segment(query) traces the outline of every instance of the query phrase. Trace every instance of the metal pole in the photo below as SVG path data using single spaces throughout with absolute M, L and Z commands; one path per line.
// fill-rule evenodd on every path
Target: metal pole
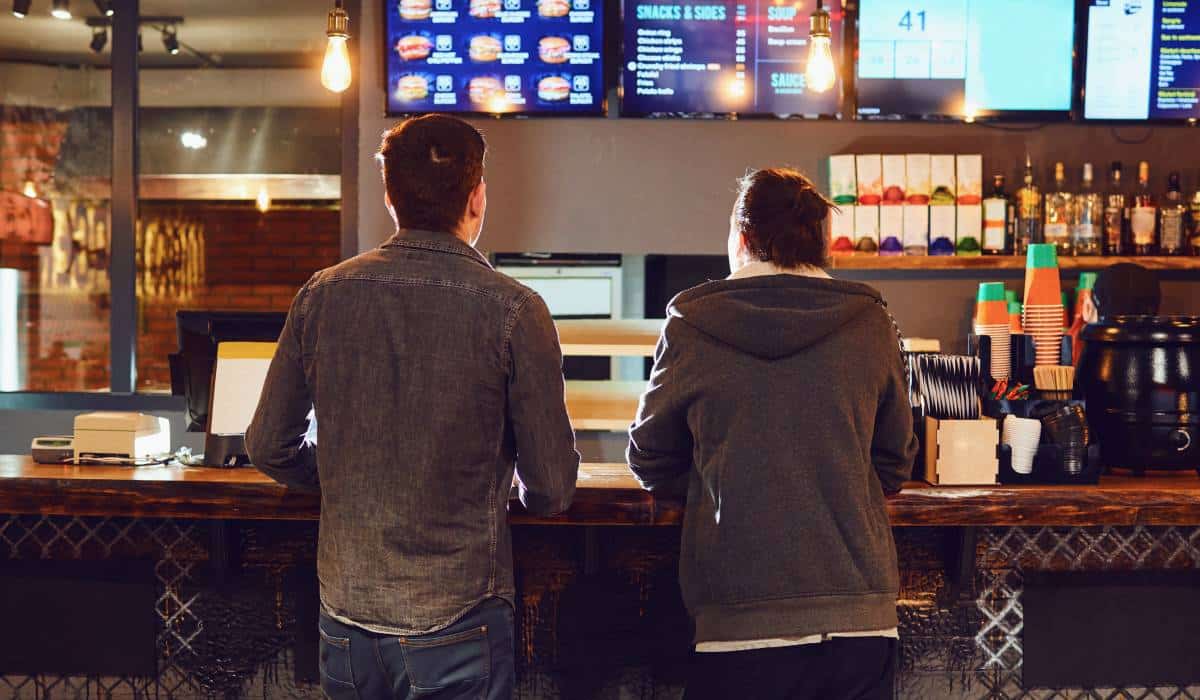
M 136 227 L 138 204 L 138 169 L 137 144 L 139 0 L 114 0 L 111 85 L 113 137 L 112 141 L 111 204 L 111 222 L 109 251 L 111 391 L 115 393 L 132 393 L 136 387 L 137 323 L 136 272 Z

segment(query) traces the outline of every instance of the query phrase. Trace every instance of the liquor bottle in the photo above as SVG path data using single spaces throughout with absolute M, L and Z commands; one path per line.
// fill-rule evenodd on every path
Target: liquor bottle
M 1163 205 L 1159 211 L 1159 236 L 1160 254 L 1167 256 L 1183 255 L 1188 245 L 1188 238 L 1185 228 L 1187 216 L 1187 207 L 1183 200 L 1180 182 L 1180 174 L 1176 172 L 1170 172 L 1168 178 L 1168 188 Z
M 1027 154 L 1024 177 L 1024 184 L 1017 194 L 1017 224 L 1015 242 L 1018 254 L 1025 255 L 1030 244 L 1043 242 L 1041 208 L 1041 193 L 1034 182 L 1032 162 Z
M 1083 256 L 1096 256 L 1101 254 L 1101 244 L 1100 233 L 1104 210 L 1104 204 L 1102 196 L 1093 190 L 1094 171 L 1091 163 L 1085 163 L 1083 167 L 1083 176 L 1081 190 L 1075 197 L 1073 245 L 1075 254 Z
M 1117 256 L 1127 255 L 1129 250 L 1126 232 L 1128 216 L 1128 202 L 1122 186 L 1122 163 L 1118 161 L 1113 161 L 1111 168 L 1109 188 L 1105 196 L 1104 211 L 1104 255 Z
M 1150 189 L 1149 178 L 1149 164 L 1144 161 L 1139 163 L 1138 178 L 1138 189 L 1134 195 L 1131 207 L 1130 222 L 1133 243 L 1132 250 L 1133 255 L 1142 256 L 1155 255 L 1157 251 L 1157 205 Z
M 1191 200 L 1190 207 L 1190 239 L 1191 247 L 1190 254 L 1196 256 L 1200 256 L 1200 188 L 1198 188 Z
M 1072 236 L 1074 213 L 1073 195 L 1066 189 L 1064 164 L 1058 161 L 1055 165 L 1055 189 L 1046 195 L 1044 237 L 1046 243 L 1055 245 L 1059 256 L 1069 256 L 1073 254 Z
M 1010 253 L 1011 248 L 1010 231 L 1013 220 L 1014 206 L 1005 190 L 1005 175 L 996 173 L 993 178 L 993 185 L 989 196 L 983 200 L 983 230 L 982 253 L 986 255 L 1005 255 Z

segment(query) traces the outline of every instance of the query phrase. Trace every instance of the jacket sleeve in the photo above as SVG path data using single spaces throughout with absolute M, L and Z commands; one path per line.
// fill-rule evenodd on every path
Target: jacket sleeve
M 301 491 L 320 491 L 316 455 L 316 438 L 309 420 L 313 405 L 304 370 L 301 345 L 303 301 L 307 293 L 307 284 L 294 299 L 272 360 L 257 408 L 245 436 L 245 444 L 252 463 L 261 471 L 279 483 Z
M 646 490 L 676 493 L 682 491 L 682 481 L 690 472 L 692 465 L 693 441 L 687 421 L 687 405 L 681 398 L 680 371 L 678 365 L 678 347 L 673 341 L 676 321 L 672 317 L 665 324 L 656 349 L 654 366 L 647 386 L 640 400 L 637 415 L 629 431 L 627 459 L 632 472 Z
M 516 473 L 520 500 L 529 512 L 536 515 L 550 515 L 564 511 L 571 505 L 576 487 L 580 457 L 575 448 L 575 436 L 566 411 L 561 351 L 556 329 L 548 308 L 539 295 L 532 294 L 517 308 L 509 338 L 510 370 L 508 385 L 507 409 L 517 451 Z
M 886 495 L 892 495 L 899 492 L 904 482 L 911 477 L 914 459 L 918 449 L 918 441 L 913 428 L 913 419 L 908 390 L 908 385 L 897 337 L 892 331 L 894 326 L 888 317 L 884 343 L 884 365 L 888 370 L 878 403 L 871 448 L 872 463 Z

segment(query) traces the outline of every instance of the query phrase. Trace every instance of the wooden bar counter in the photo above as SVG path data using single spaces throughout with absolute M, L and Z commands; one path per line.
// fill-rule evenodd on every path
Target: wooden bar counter
M 159 467 L 144 468 L 36 465 L 28 456 L 0 455 L 0 513 L 85 516 L 117 516 L 247 520 L 315 520 L 320 512 L 317 496 L 287 490 L 254 469 Z M 913 482 L 888 503 L 891 521 L 894 526 L 1075 526 L 1183 525 L 1200 524 L 1200 478 L 1193 472 L 1138 477 L 1106 476 L 1097 486 L 1019 486 L 941 487 Z M 547 519 L 525 515 L 516 500 L 511 505 L 514 524 L 632 525 L 678 525 L 684 512 L 679 501 L 657 498 L 641 489 L 623 464 L 583 464 L 574 505 L 567 513 Z

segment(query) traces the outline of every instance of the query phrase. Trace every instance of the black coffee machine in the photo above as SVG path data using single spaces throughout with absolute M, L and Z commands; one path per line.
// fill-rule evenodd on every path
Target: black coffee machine
M 1106 466 L 1142 471 L 1200 469 L 1200 316 L 1178 316 L 1117 315 L 1087 326 L 1080 335 L 1084 345 L 1076 374 L 1076 395 L 1086 401 L 1088 418 L 1100 446 L 1101 458 Z

